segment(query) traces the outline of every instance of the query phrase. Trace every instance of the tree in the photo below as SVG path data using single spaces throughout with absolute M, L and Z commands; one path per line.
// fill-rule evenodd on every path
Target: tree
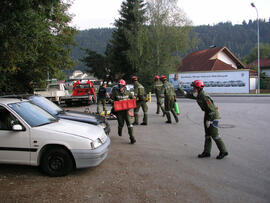
M 258 67 L 257 63 L 258 57 L 257 53 L 258 47 L 254 47 L 250 52 L 250 54 L 245 58 L 245 62 L 248 64 L 252 64 L 252 66 L 251 68 L 257 72 L 258 71 Z M 263 89 L 270 89 L 270 80 L 269 76 L 267 76 L 260 68 L 260 88 Z M 270 44 L 266 44 L 260 43 L 260 59 L 270 58 Z M 254 62 L 254 66 L 253 64 Z
M 270 56 L 270 44 L 268 43 L 262 44 L 264 43 L 260 43 L 260 59 L 269 58 Z M 251 63 L 256 60 L 257 60 L 258 56 L 258 48 L 257 46 L 253 48 L 250 52 L 248 56 L 244 59 L 247 64 Z
M 127 0 L 122 2 L 120 13 L 120 18 L 115 21 L 116 30 L 112 33 L 112 39 L 110 42 L 110 51 L 109 55 L 110 61 L 112 65 L 112 73 L 115 73 L 114 78 L 117 79 L 122 78 L 130 82 L 131 77 L 136 71 L 137 66 L 136 62 L 137 58 L 133 58 L 134 55 L 139 56 L 143 53 L 137 50 L 140 49 L 140 45 L 143 41 L 140 41 L 141 32 L 141 28 L 142 28 L 146 20 L 145 15 L 144 17 L 145 11 L 145 5 L 142 0 Z
M 82 63 L 83 61 L 85 63 L 87 67 L 91 67 L 88 70 L 89 73 L 93 73 L 96 78 L 102 79 L 105 81 L 109 75 L 109 71 L 108 67 L 107 57 L 97 53 L 91 50 L 88 49 L 84 51 L 86 52 L 87 56 L 82 59 Z
M 140 76 L 144 84 L 149 88 L 152 84 L 153 79 L 155 75 L 159 75 L 161 74 L 168 75 L 168 73 L 175 72 L 177 66 L 181 61 L 180 55 L 186 52 L 186 51 L 190 46 L 191 43 L 193 43 L 193 37 L 189 38 L 189 35 L 191 28 L 189 25 L 191 22 L 186 18 L 184 13 L 177 5 L 177 0 L 147 0 L 147 31 L 144 32 L 148 35 L 143 43 L 145 46 L 143 54 L 144 58 L 143 63 L 144 63 L 143 68 L 139 70 L 137 74 Z
M 70 68 L 74 64 L 70 58 L 71 45 L 73 45 L 74 34 L 77 32 L 67 24 L 72 20 L 66 12 L 70 4 L 65 3 L 61 0 L 53 0 L 49 1 L 43 0 L 5 0 L 0 2 L 0 50 L 0 90 L 3 92 L 24 92 L 29 91 L 33 88 L 31 84 L 41 85 L 47 79 L 47 72 L 52 76 L 58 75 L 60 69 Z

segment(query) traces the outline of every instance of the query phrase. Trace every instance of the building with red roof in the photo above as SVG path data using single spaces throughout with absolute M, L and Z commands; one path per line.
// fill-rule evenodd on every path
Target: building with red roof
M 194 52 L 190 54 L 183 58 L 182 63 L 182 65 L 178 67 L 178 72 L 182 72 L 201 71 L 208 71 L 227 70 L 231 70 L 244 69 L 244 64 L 226 47 L 215 47 L 208 49 Z
M 270 76 L 270 57 L 265 59 L 260 59 L 260 68 L 262 72 L 263 72 L 268 76 Z M 258 61 L 256 60 L 251 63 L 247 65 L 249 66 L 246 66 L 251 69 L 252 68 L 256 67 L 257 70 L 257 65 Z

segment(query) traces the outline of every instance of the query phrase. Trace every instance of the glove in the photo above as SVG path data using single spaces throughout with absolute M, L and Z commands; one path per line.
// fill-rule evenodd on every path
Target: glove
M 209 128 L 211 124 L 211 121 L 205 121 L 206 128 Z

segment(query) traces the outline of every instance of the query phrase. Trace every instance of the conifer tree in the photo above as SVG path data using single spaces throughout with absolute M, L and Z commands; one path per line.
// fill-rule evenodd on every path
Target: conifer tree
M 138 38 L 140 34 L 141 30 L 143 26 L 146 21 L 145 14 L 145 5 L 143 0 L 127 0 L 122 2 L 120 13 L 120 18 L 115 21 L 116 30 L 113 33 L 111 43 L 110 53 L 109 57 L 112 65 L 112 71 L 115 75 L 115 79 L 123 78 L 129 82 L 131 78 L 130 76 L 137 72 L 137 65 L 134 61 L 130 60 L 135 53 L 131 50 L 134 50 L 134 44 L 131 42 L 141 42 Z

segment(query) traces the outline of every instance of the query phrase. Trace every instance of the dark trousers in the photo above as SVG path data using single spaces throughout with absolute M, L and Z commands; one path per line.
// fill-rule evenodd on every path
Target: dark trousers
M 135 138 L 133 134 L 133 127 L 130 120 L 130 116 L 128 110 L 122 110 L 124 111 L 119 111 L 115 112 L 117 118 L 118 124 L 118 135 L 121 136 L 122 136 L 122 130 L 124 126 L 125 121 L 128 128 L 128 133 L 130 137 L 130 140 L 134 140 Z
M 139 116 L 138 113 L 141 106 L 143 111 L 144 112 L 143 123 L 146 123 L 147 125 L 148 121 L 148 116 L 147 111 L 148 113 L 148 107 L 146 103 L 146 101 L 140 100 L 139 99 L 136 103 L 136 108 L 134 110 L 134 115 L 135 119 L 134 123 L 138 124 L 139 120 Z
M 224 143 L 222 139 L 219 135 L 218 129 L 218 125 L 219 121 L 213 121 L 207 129 L 206 122 L 207 121 L 209 121 L 209 119 L 205 114 L 204 121 L 205 139 L 204 148 L 204 152 L 207 153 L 211 153 L 212 143 L 212 139 L 214 140 L 218 148 L 221 153 L 227 152 L 227 150 Z

